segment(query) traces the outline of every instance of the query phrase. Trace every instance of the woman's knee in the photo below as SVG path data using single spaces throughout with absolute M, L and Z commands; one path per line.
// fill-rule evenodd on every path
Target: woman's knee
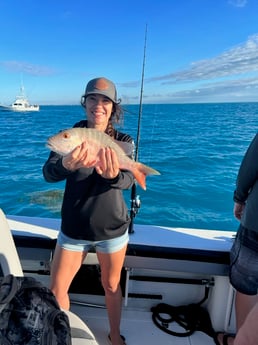
M 117 278 L 111 279 L 113 278 L 107 277 L 110 279 L 103 279 L 102 277 L 102 285 L 104 289 L 106 294 L 115 294 L 120 288 L 120 279 L 115 279 Z

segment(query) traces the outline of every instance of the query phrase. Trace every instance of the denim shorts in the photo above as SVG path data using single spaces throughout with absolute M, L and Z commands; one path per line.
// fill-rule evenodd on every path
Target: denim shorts
M 230 270 L 229 275 L 232 286 L 238 291 L 244 294 L 249 295 L 256 295 L 258 292 L 258 233 L 245 228 L 241 224 L 238 230 L 237 235 L 231 250 L 230 257 Z
M 123 235 L 113 239 L 98 241 L 90 241 L 78 239 L 74 239 L 67 236 L 60 231 L 57 239 L 57 243 L 61 248 L 72 251 L 81 252 L 87 252 L 91 249 L 95 249 L 96 252 L 107 253 L 113 253 L 118 251 L 128 244 L 129 239 L 128 230 Z

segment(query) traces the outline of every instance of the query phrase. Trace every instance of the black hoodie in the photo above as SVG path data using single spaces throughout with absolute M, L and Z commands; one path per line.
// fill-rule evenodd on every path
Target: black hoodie
M 130 222 L 128 211 L 123 195 L 123 190 L 130 189 L 134 182 L 134 178 L 131 172 L 122 170 L 116 178 L 112 179 L 106 179 L 97 174 L 94 168 L 81 168 L 75 171 L 70 171 L 64 168 L 62 164 L 62 156 L 51 151 L 49 157 L 43 167 L 43 173 L 44 177 L 47 182 L 58 182 L 66 179 L 66 183 L 62 206 L 61 215 L 62 220 L 61 225 L 61 231 L 70 238 L 97 241 L 111 239 L 123 235 L 126 231 Z M 115 139 L 121 141 L 133 143 L 132 138 L 128 135 L 115 130 Z M 86 127 L 88 121 L 84 120 L 75 124 L 74 127 Z

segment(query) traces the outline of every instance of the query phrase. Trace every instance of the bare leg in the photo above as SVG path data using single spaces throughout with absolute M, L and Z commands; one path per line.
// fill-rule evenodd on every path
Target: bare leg
M 238 331 L 243 324 L 247 316 L 258 300 L 258 299 L 257 295 L 252 296 L 243 294 L 237 291 L 236 296 L 235 306 L 236 310 L 236 327 Z
M 257 345 L 258 343 L 257 318 L 258 320 L 258 303 L 256 303 L 256 304 L 250 312 L 247 317 L 245 322 L 242 325 L 239 330 L 236 336 L 234 343 L 234 345 Z
M 98 253 L 98 257 L 101 269 L 101 277 L 102 283 L 105 293 L 106 305 L 109 319 L 110 329 L 110 336 L 112 341 L 112 345 L 124 345 L 120 335 L 120 327 L 122 304 L 122 296 L 120 284 L 120 280 L 121 272 L 125 256 L 127 245 L 124 248 L 117 252 L 110 254 Z
M 57 245 L 55 251 L 53 260 L 51 266 L 50 288 L 54 294 L 61 308 L 69 310 L 70 304 L 68 293 L 69 288 L 72 281 L 74 277 L 78 271 L 87 253 L 83 252 L 79 252 L 71 251 L 64 249 Z
M 236 325 L 237 335 L 238 333 L 245 321 L 247 319 L 250 312 L 258 300 L 258 299 L 257 295 L 252 296 L 243 294 L 239 292 L 236 292 L 235 304 L 236 318 Z M 242 344 L 241 342 L 243 338 L 246 333 L 246 325 L 243 332 L 242 330 L 239 337 L 238 335 L 237 338 L 238 338 L 237 342 L 236 342 L 233 337 L 228 337 L 227 341 L 228 345 Z M 223 338 L 224 334 L 222 333 L 218 335 L 218 340 L 220 344 L 223 344 Z M 242 343 L 244 344 L 242 345 L 249 345 L 248 341 Z M 254 343 L 250 343 L 250 344 L 251 345 Z

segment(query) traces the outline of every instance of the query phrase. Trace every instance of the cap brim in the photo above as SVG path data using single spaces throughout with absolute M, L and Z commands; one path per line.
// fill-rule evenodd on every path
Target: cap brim
M 113 102 L 117 104 L 119 104 L 121 100 L 119 99 L 120 100 L 115 100 L 110 97 L 104 92 L 103 92 L 100 90 L 96 91 L 94 91 L 86 92 L 88 93 L 84 95 L 86 99 L 87 97 L 88 96 L 94 94 L 99 94 L 104 96 L 108 98 Z

